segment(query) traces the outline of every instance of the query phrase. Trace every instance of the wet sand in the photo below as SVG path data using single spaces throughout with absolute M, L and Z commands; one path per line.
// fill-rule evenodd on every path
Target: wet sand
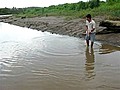
M 7 18 L 0 20 L 3 22 L 9 23 L 12 24 L 23 27 L 26 27 L 40 31 L 45 31 L 58 34 L 63 35 L 75 36 L 76 37 L 84 38 L 84 34 L 82 33 L 85 33 L 85 19 L 80 19 L 66 20 L 65 17 L 56 17 L 51 16 L 47 17 L 42 17 L 26 18 L 20 18 L 10 17 L 6 19 Z M 96 27 L 97 31 L 96 39 L 97 41 L 101 41 L 103 43 L 108 43 L 113 45 L 120 46 L 120 33 L 114 33 L 100 34 L 100 32 L 102 32 L 105 28 L 106 27 L 101 27 L 99 26 L 100 22 L 104 20 L 104 18 L 102 17 L 94 17 L 96 18 L 92 18 L 96 21 L 97 25 Z

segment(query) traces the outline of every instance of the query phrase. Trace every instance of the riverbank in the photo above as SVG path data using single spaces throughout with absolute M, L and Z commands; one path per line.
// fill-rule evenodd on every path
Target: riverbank
M 33 29 L 40 31 L 45 31 L 58 34 L 65 35 L 73 36 L 82 38 L 84 37 L 85 29 L 85 19 L 80 19 L 66 20 L 66 18 L 64 17 L 56 17 L 51 16 L 47 17 L 40 17 L 28 18 L 24 17 L 20 18 L 11 17 L 7 18 L 2 18 L 0 21 L 3 22 L 13 24 L 18 26 L 25 27 Z M 104 31 L 105 27 L 101 27 L 99 26 L 100 22 L 104 20 L 104 18 L 102 17 L 94 17 L 96 18 L 92 18 L 96 21 L 97 24 L 96 29 L 97 27 L 97 31 L 96 40 L 101 41 L 105 43 L 108 43 L 114 45 L 120 46 L 120 33 L 106 33 L 106 30 L 104 34 Z

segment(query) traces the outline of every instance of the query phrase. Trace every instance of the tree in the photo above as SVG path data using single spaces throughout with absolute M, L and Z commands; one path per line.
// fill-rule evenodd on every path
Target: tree
M 71 4 L 70 9 L 72 10 L 76 10 L 76 6 L 73 2 L 73 4 Z
M 76 8 L 78 11 L 84 9 L 86 9 L 85 4 L 85 2 L 81 1 L 77 3 Z
M 101 6 L 100 5 L 100 0 L 90 0 L 89 3 L 89 7 L 93 9 L 95 7 Z

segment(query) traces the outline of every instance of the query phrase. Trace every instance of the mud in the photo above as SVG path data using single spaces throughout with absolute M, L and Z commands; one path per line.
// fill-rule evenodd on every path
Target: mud
M 4 22 L 12 24 L 23 27 L 25 27 L 45 32 L 45 31 L 58 34 L 65 35 L 73 36 L 77 37 L 84 38 L 85 28 L 85 19 L 83 19 L 79 18 L 79 19 L 68 20 L 67 21 L 65 17 L 58 17 L 51 16 L 47 17 L 42 17 L 26 18 L 17 18 L 13 17 L 5 18 L 0 20 L 2 22 Z M 97 31 L 96 40 L 98 40 L 104 43 L 108 43 L 114 45 L 120 46 L 120 34 L 119 32 L 115 33 L 111 32 L 113 33 L 107 31 L 106 33 L 105 28 L 106 27 L 101 27 L 99 26 L 100 22 L 104 20 L 104 18 L 98 17 L 94 17 L 96 18 L 92 18 L 96 21 L 96 27 Z

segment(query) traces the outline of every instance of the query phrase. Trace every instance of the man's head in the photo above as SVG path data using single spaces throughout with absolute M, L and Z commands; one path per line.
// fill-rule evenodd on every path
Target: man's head
M 87 13 L 86 18 L 90 23 L 91 19 L 91 16 L 92 15 L 88 14 Z

